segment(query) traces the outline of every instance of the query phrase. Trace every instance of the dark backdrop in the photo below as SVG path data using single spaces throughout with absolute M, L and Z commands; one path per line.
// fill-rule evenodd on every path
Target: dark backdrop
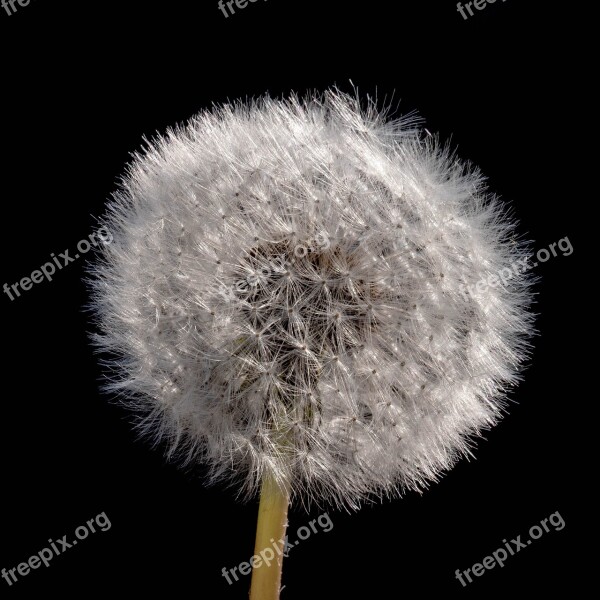
M 199 2 L 82 2 L 34 0 L 10 16 L 0 8 L 1 101 L 2 282 L 11 285 L 90 234 L 131 153 L 148 137 L 214 103 L 270 92 L 276 96 L 337 85 L 393 99 L 401 114 L 417 109 L 429 130 L 458 147 L 459 154 L 482 167 L 492 189 L 511 202 L 524 233 L 539 249 L 568 236 L 575 252 L 556 256 L 535 270 L 543 279 L 537 287 L 538 334 L 530 366 L 507 418 L 478 444 L 473 461 L 464 460 L 427 492 L 368 507 L 353 515 L 329 509 L 333 530 L 317 533 L 292 550 L 285 563 L 282 598 L 400 598 L 409 594 L 486 597 L 493 592 L 520 596 L 576 589 L 589 574 L 579 564 L 586 524 L 579 499 L 588 493 L 575 465 L 580 461 L 579 424 L 590 400 L 577 392 L 579 327 L 574 324 L 583 288 L 578 271 L 584 254 L 575 230 L 578 201 L 563 152 L 583 86 L 577 71 L 581 53 L 566 5 L 498 0 L 464 21 L 453 1 L 374 3 L 261 0 L 225 19 L 214 0 Z M 220 573 L 252 556 L 257 503 L 239 504 L 230 490 L 204 487 L 199 472 L 186 472 L 164 462 L 162 452 L 135 438 L 124 410 L 111 404 L 98 392 L 101 372 L 88 341 L 84 268 L 88 254 L 12 301 L 4 293 L 0 299 L 3 333 L 0 568 L 11 569 L 87 521 L 104 512 L 112 524 L 10 585 L 0 578 L 2 598 L 39 598 L 47 594 L 82 599 L 96 591 L 155 597 L 246 598 L 250 577 L 229 586 Z M 454 570 L 468 569 L 508 541 L 558 510 L 567 526 L 551 531 L 463 589 Z M 323 511 L 290 511 L 291 534 Z M 576 38 L 566 43 L 565 31 Z

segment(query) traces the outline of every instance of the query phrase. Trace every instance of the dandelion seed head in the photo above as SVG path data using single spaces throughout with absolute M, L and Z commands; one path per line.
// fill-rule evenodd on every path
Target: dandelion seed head
M 507 285 L 479 285 L 528 254 L 500 200 L 487 192 L 480 172 L 463 164 L 431 136 L 423 136 L 413 119 L 388 120 L 371 105 L 364 110 L 351 98 L 333 90 L 320 97 L 279 101 L 268 98 L 206 111 L 151 143 L 135 158 L 108 208 L 104 224 L 114 236 L 91 273 L 92 303 L 100 329 L 94 343 L 109 356 L 106 388 L 134 410 L 143 433 L 165 444 L 170 458 L 209 465 L 211 481 L 235 482 L 244 497 L 254 496 L 265 473 L 291 488 L 292 500 L 326 502 L 357 508 L 363 500 L 423 488 L 470 451 L 472 439 L 499 420 L 509 389 L 518 382 L 531 330 L 531 277 L 516 270 Z

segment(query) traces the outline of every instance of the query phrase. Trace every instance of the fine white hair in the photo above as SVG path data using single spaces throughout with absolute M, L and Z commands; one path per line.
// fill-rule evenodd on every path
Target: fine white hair
M 268 97 L 207 110 L 152 142 L 136 155 L 102 222 L 114 237 L 91 270 L 92 306 L 98 321 L 97 348 L 108 353 L 105 388 L 134 410 L 140 431 L 165 444 L 169 456 L 185 463 L 198 462 L 209 465 L 209 480 L 236 483 L 242 496 L 253 497 L 266 474 L 291 489 L 292 500 L 328 502 L 356 509 L 362 501 L 424 487 L 471 450 L 473 438 L 497 422 L 506 405 L 508 391 L 518 381 L 532 327 L 530 276 L 513 267 L 529 253 L 503 203 L 487 192 L 479 170 L 462 163 L 432 135 L 422 133 L 415 118 L 390 120 L 370 102 L 362 109 L 359 101 L 334 89 L 321 96 L 275 100 Z

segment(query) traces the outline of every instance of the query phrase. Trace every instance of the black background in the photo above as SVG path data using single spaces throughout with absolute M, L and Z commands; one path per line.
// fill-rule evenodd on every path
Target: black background
M 417 109 L 429 130 L 458 147 L 459 155 L 481 166 L 493 190 L 511 202 L 523 232 L 539 250 L 568 235 L 575 253 L 554 258 L 535 269 L 542 279 L 537 288 L 538 334 L 531 363 L 508 416 L 478 444 L 474 460 L 464 460 L 427 492 L 368 507 L 355 514 L 327 510 L 335 526 L 329 533 L 318 532 L 292 550 L 285 562 L 282 599 L 399 597 L 414 594 L 483 597 L 493 593 L 518 595 L 577 590 L 587 575 L 577 567 L 585 527 L 578 496 L 585 494 L 574 468 L 580 450 L 576 436 L 582 398 L 574 398 L 579 330 L 572 323 L 581 289 L 577 272 L 582 255 L 575 232 L 577 204 L 572 195 L 572 178 L 556 148 L 576 111 L 568 103 L 583 93 L 575 65 L 579 64 L 577 41 L 565 42 L 563 32 L 572 32 L 565 6 L 500 0 L 464 21 L 452 1 L 373 3 L 261 0 L 225 19 L 214 0 L 199 2 L 63 2 L 34 0 L 11 16 L 0 10 L 1 101 L 2 281 L 11 284 L 22 278 L 91 233 L 131 154 L 143 140 L 215 103 L 267 93 L 277 96 L 338 85 L 344 90 L 393 98 L 400 114 Z M 101 371 L 89 344 L 84 266 L 91 253 L 11 301 L 2 293 L 3 384 L 0 486 L 2 490 L 0 568 L 13 568 L 41 549 L 103 511 L 110 517 L 111 530 L 94 534 L 10 587 L 0 579 L 1 597 L 36 598 L 49 594 L 76 599 L 97 592 L 123 592 L 134 597 L 193 594 L 195 598 L 247 598 L 249 577 L 229 587 L 220 573 L 252 555 L 257 503 L 239 504 L 230 490 L 204 487 L 199 472 L 186 472 L 165 463 L 161 451 L 134 437 L 127 413 L 98 392 Z M 464 589 L 453 575 L 481 559 L 558 510 L 567 527 L 547 534 Z M 290 534 L 323 512 L 316 509 L 308 516 L 298 506 L 290 512 Z

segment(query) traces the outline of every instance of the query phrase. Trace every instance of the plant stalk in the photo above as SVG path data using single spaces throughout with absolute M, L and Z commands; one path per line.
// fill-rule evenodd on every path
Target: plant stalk
M 283 488 L 270 476 L 265 476 L 262 483 L 258 516 L 254 556 L 251 562 L 253 567 L 250 594 L 250 600 L 279 600 L 281 581 L 285 535 L 287 524 L 287 513 L 289 501 L 289 495 L 288 490 Z

